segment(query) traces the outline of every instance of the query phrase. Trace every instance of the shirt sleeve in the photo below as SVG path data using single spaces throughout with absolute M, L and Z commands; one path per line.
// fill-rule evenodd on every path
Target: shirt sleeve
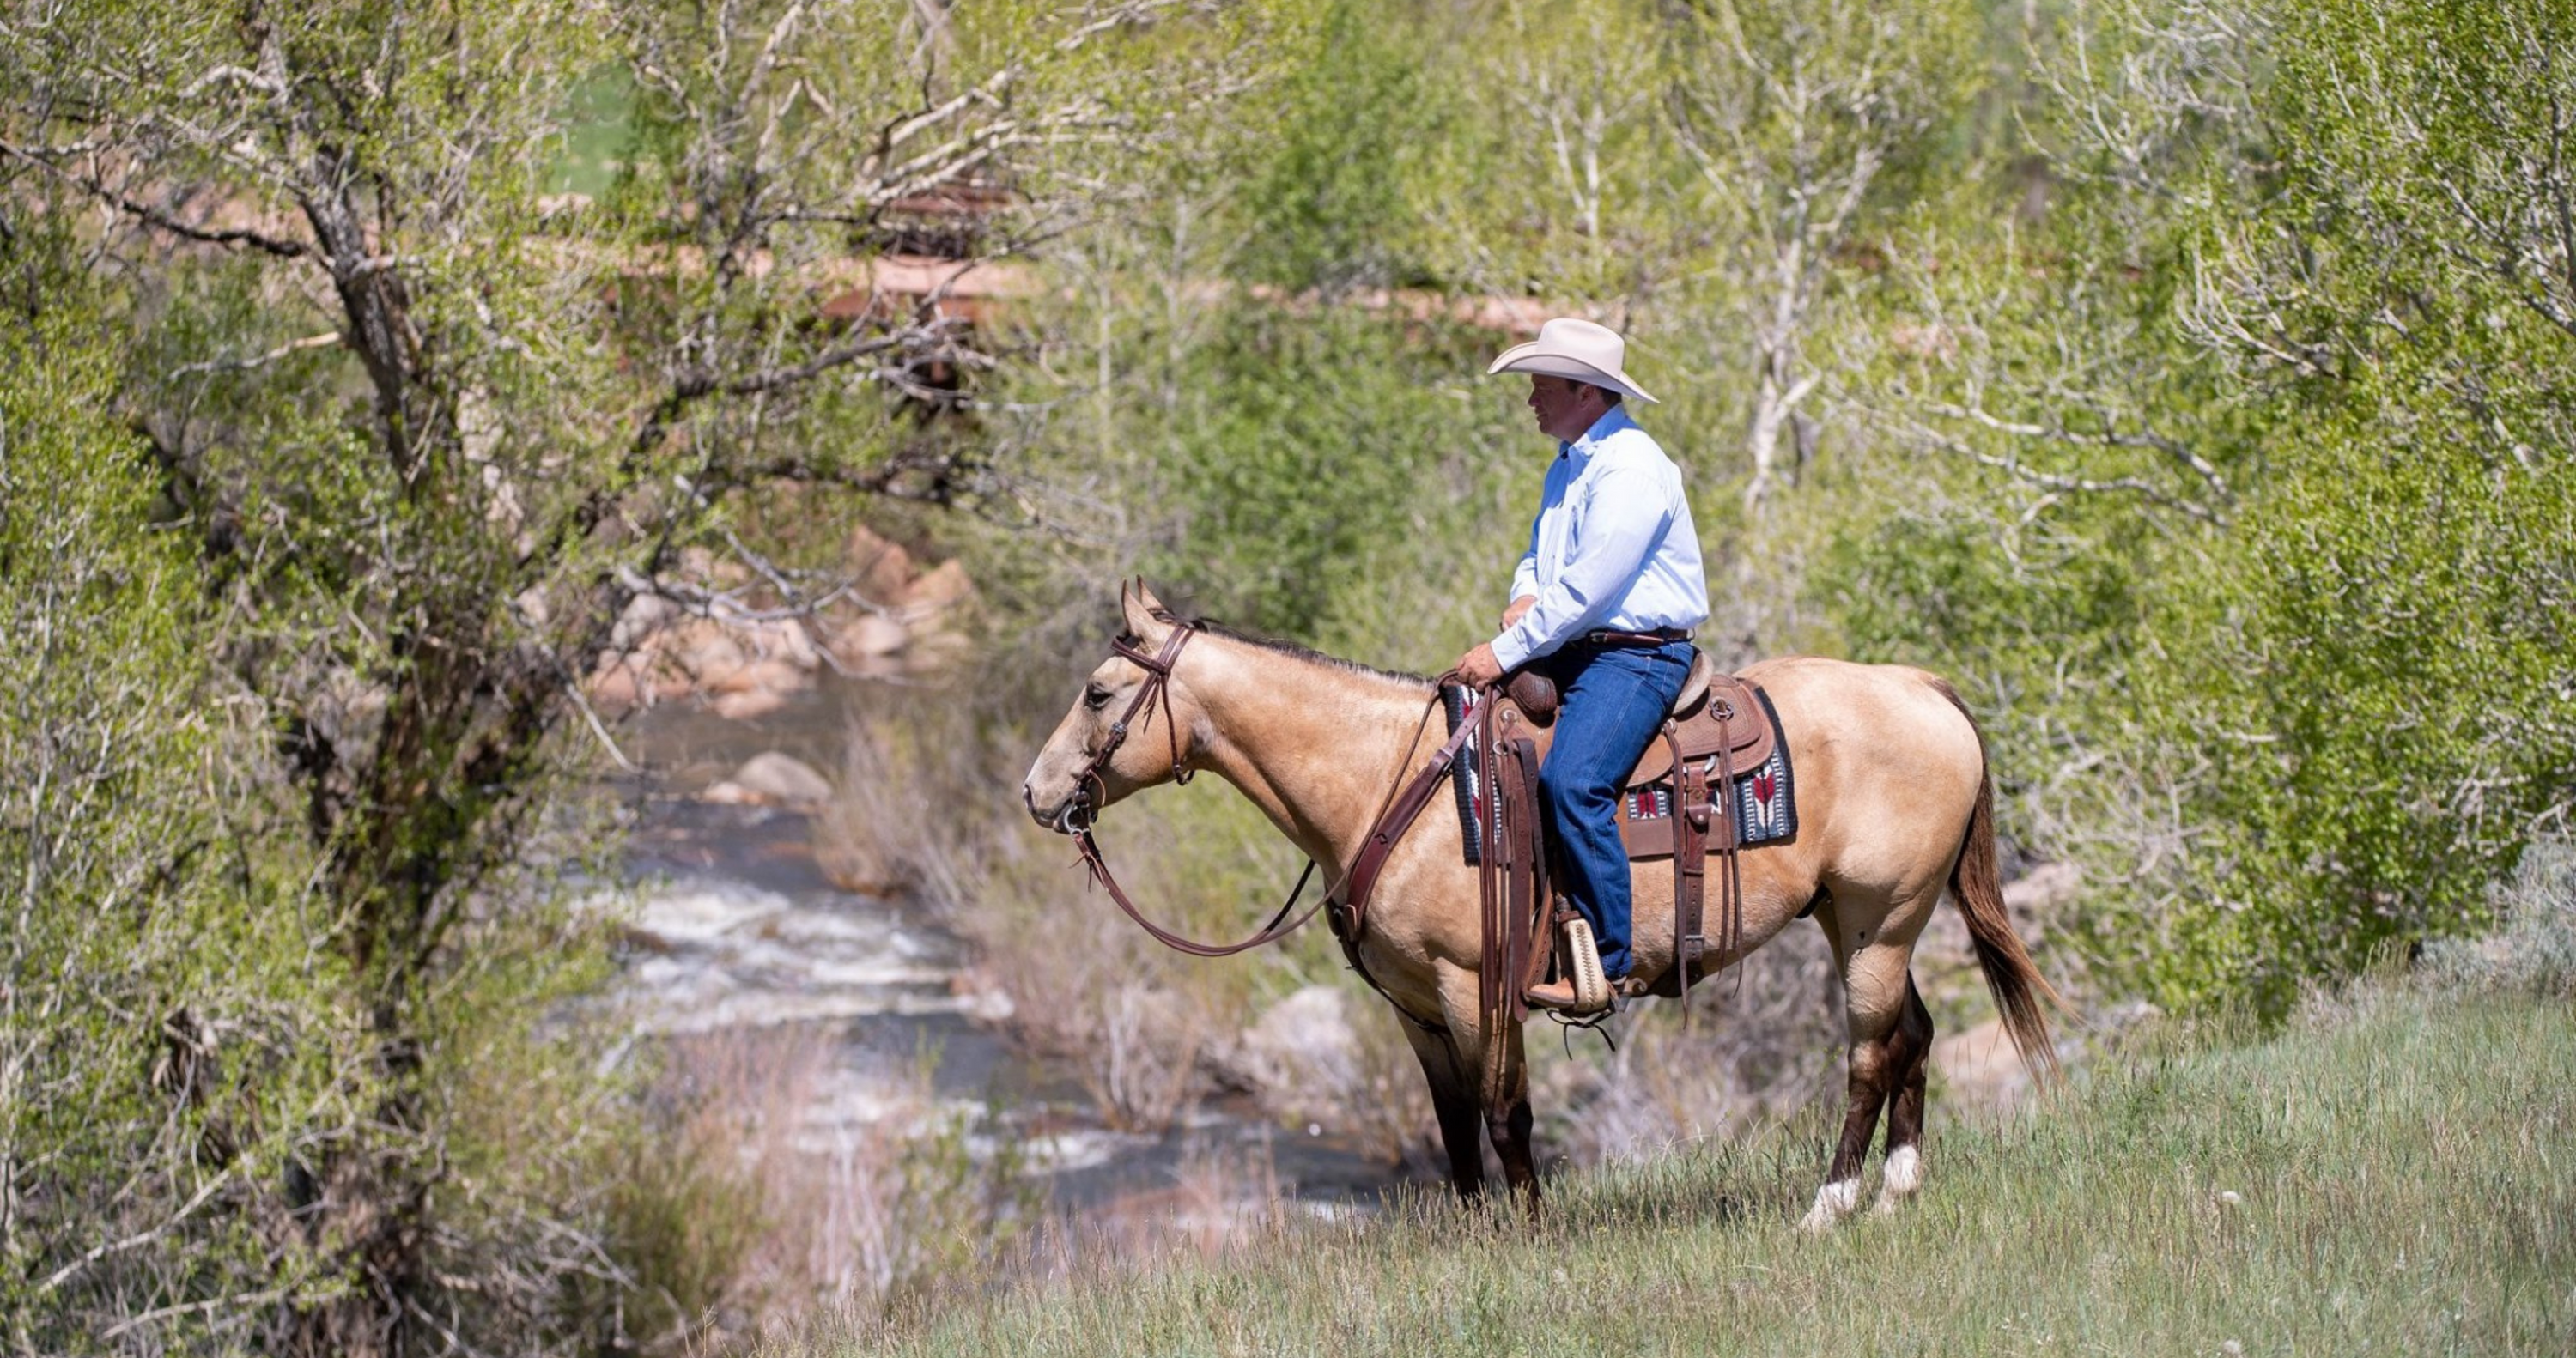
M 1652 548 L 1668 527 L 1672 516 L 1659 480 L 1647 466 L 1606 466 L 1587 490 L 1582 533 L 1561 573 L 1521 621 L 1491 642 L 1497 661 L 1507 670 L 1549 653 L 1585 631 L 1633 582 Z
M 1536 569 L 1537 541 L 1537 526 L 1534 519 L 1532 527 L 1530 544 L 1516 566 L 1506 604 L 1526 596 L 1533 596 L 1538 592 Z

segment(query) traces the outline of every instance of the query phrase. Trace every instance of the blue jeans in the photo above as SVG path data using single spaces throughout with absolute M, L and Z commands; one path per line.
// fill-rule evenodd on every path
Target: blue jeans
M 1629 862 L 1617 825 L 1624 782 L 1664 720 L 1687 675 L 1694 648 L 1686 641 L 1654 647 L 1593 648 L 1577 642 L 1528 666 L 1555 680 L 1562 704 L 1552 747 L 1540 774 L 1540 792 L 1557 849 L 1558 887 L 1593 927 L 1605 975 L 1616 980 L 1631 967 L 1631 883 Z

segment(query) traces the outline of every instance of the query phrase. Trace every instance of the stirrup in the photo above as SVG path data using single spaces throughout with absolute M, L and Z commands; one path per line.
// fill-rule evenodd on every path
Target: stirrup
M 1564 922 L 1564 952 L 1570 973 L 1566 981 L 1532 988 L 1525 993 L 1525 1003 L 1577 1016 L 1606 1012 L 1611 1006 L 1612 991 L 1602 969 L 1598 948 L 1588 922 L 1576 916 Z

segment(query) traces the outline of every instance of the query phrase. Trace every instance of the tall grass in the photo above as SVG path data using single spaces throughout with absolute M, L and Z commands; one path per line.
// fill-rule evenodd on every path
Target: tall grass
M 1026 1177 L 1013 1139 L 984 1136 L 991 1124 L 936 1097 L 926 1062 L 890 1076 L 882 1114 L 863 1125 L 813 1122 L 816 1095 L 837 1057 L 833 1035 L 823 1029 L 783 1026 L 672 1038 L 652 1051 L 651 1135 L 636 1138 L 611 1178 L 615 1244 L 632 1271 L 608 1300 L 608 1348 L 652 1352 L 713 1352 L 745 1342 L 757 1332 L 789 1330 L 820 1314 L 872 1318 L 987 1284 L 1041 1218 L 1043 1191 Z
M 2125 1353 L 2566 1352 L 2576 1329 L 2576 1061 L 2576 1016 L 2523 990 L 2382 984 L 2248 1046 L 2240 1033 L 2144 1035 L 2026 1116 L 1978 1125 L 1936 1121 L 1927 1144 L 1930 1184 L 1912 1209 L 1810 1240 L 1791 1228 L 1814 1187 L 1828 1142 L 1823 1106 L 1750 1137 L 1556 1177 L 1540 1220 L 1411 1200 L 1380 1219 L 1344 1226 L 1287 1226 L 1217 1264 L 1176 1261 L 1144 1273 L 1032 1286 L 904 1330 L 842 1335 L 785 1353 L 1513 1353 L 1560 1352 Z

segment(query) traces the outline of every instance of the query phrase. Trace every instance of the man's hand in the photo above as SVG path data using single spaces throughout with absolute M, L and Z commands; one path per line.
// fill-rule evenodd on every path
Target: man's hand
M 1501 615 L 1501 629 L 1508 630 L 1515 626 L 1537 602 L 1535 596 L 1521 596 L 1510 603 Z
M 1501 678 L 1503 671 L 1490 643 L 1477 645 L 1462 655 L 1454 667 L 1461 681 L 1471 686 L 1481 688 L 1489 686 Z

